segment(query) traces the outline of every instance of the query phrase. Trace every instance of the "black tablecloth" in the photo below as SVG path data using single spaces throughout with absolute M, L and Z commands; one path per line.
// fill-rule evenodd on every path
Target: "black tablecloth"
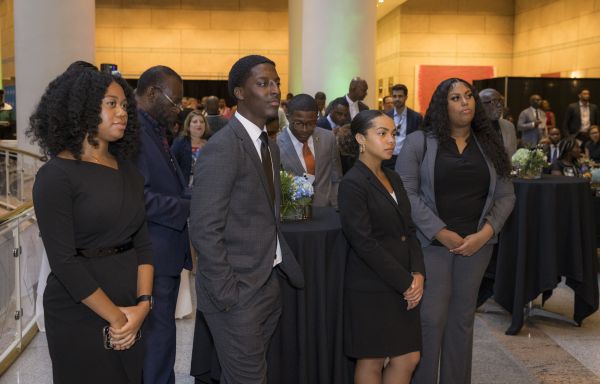
M 268 384 L 343 384 L 352 383 L 354 364 L 343 354 L 343 283 L 348 246 L 342 233 L 338 215 L 334 208 L 313 208 L 313 219 L 306 221 L 284 223 L 282 228 L 285 239 L 292 250 L 304 272 L 305 288 L 301 290 L 291 287 L 284 277 L 280 279 L 283 300 L 282 313 L 278 327 L 272 339 L 267 358 L 268 364 Z M 212 338 L 201 312 L 196 312 L 197 319 L 194 340 L 194 351 L 191 366 L 191 374 L 196 377 L 196 383 L 216 383 L 220 375 L 220 368 L 212 344 Z
M 594 222 L 591 193 L 588 182 L 582 179 L 559 176 L 544 175 L 542 179 L 536 180 L 514 179 L 516 199 L 515 209 L 506 223 L 500 237 L 494 294 L 495 300 L 512 314 L 512 323 L 506 333 L 510 335 L 518 334 L 523 324 L 523 307 L 541 293 L 551 291 L 557 284 L 562 276 L 566 276 L 567 285 L 575 291 L 574 320 L 578 323 L 598 309 L 598 283 L 597 278 L 598 268 L 596 254 Z
M 313 219 L 308 221 L 284 223 L 282 228 L 286 241 L 294 253 L 304 272 L 306 285 L 303 290 L 294 289 L 282 278 L 283 310 L 278 328 L 272 340 L 268 358 L 268 383 L 303 384 L 332 384 L 353 383 L 353 363 L 343 354 L 343 315 L 342 306 L 344 273 L 348 246 L 342 233 L 338 215 L 333 208 L 313 208 Z
M 600 246 L 600 225 L 598 225 L 598 218 L 600 218 L 600 197 L 594 196 L 592 200 L 593 202 L 593 217 L 596 221 L 595 231 L 596 245 L 597 247 Z

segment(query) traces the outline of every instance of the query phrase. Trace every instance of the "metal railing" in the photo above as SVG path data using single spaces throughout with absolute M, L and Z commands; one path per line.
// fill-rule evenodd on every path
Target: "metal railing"
M 38 283 L 44 250 L 39 233 L 32 202 L 32 188 L 35 175 L 44 161 L 39 155 L 14 148 L 0 146 L 0 375 L 12 364 L 38 331 L 36 320 L 36 300 L 38 296 Z

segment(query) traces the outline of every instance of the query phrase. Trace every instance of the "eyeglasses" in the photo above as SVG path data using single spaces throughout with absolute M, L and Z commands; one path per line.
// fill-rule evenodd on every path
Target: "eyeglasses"
M 503 100 L 501 99 L 490 99 L 492 100 L 487 100 L 482 102 L 483 104 L 488 105 L 493 105 L 498 107 L 499 106 L 504 106 Z
M 183 107 L 181 103 L 176 103 L 159 87 L 154 87 L 159 90 L 160 90 L 161 94 L 171 103 L 171 105 L 179 111 L 183 111 Z
M 295 121 L 291 122 L 292 125 L 295 130 L 307 130 L 316 127 L 317 120 L 311 120 L 311 121 L 303 122 Z

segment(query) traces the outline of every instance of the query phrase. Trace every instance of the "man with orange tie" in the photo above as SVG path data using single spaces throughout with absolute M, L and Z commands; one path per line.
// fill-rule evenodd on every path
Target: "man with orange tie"
M 288 114 L 289 126 L 278 135 L 277 141 L 281 154 L 281 165 L 283 169 L 296 175 L 307 177 L 313 184 L 314 189 L 313 206 L 317 207 L 330 206 L 337 207 L 337 198 L 338 186 L 342 176 L 341 163 L 335 137 L 333 132 L 316 126 L 318 109 L 315 99 L 311 96 L 306 94 L 298 94 L 288 101 Z

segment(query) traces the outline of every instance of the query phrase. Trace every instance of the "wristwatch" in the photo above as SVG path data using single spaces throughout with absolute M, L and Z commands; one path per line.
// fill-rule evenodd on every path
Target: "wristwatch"
M 140 302 L 147 301 L 149 302 L 150 308 L 151 310 L 153 307 L 154 301 L 152 295 L 140 295 L 136 300 L 136 304 L 139 304 Z

